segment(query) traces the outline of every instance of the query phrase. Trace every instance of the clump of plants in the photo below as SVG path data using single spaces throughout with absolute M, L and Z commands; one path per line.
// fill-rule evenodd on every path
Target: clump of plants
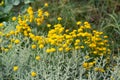
M 48 3 L 44 3 L 44 7 L 40 8 L 36 11 L 34 11 L 32 7 L 28 7 L 25 13 L 26 14 L 20 14 L 17 16 L 12 17 L 12 19 L 6 26 L 2 23 L 0 23 L 0 48 L 1 52 L 0 54 L 2 62 L 0 66 L 2 67 L 2 75 L 1 79 L 21 79 L 28 80 L 32 79 L 51 80 L 57 79 L 58 80 L 72 80 L 77 79 L 77 80 L 94 78 L 95 79 L 99 79 L 97 80 L 111 78 L 111 73 L 113 70 L 110 72 L 109 70 L 113 68 L 111 67 L 110 66 L 110 55 L 111 51 L 109 47 L 108 38 L 103 32 L 95 30 L 93 30 L 91 25 L 86 20 L 85 22 L 79 21 L 75 22 L 76 26 L 70 26 L 73 27 L 77 27 L 77 29 L 70 30 L 72 29 L 70 28 L 66 29 L 62 22 L 63 18 L 59 16 L 56 17 L 56 23 L 53 23 L 49 21 L 49 17 L 51 13 L 50 13 L 45 9 L 49 7 Z

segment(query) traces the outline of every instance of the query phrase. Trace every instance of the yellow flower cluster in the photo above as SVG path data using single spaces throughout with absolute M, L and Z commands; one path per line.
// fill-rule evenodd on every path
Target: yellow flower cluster
M 29 15 L 27 18 L 29 19 L 26 19 L 30 21 L 28 22 L 32 22 L 34 18 L 34 13 L 32 7 L 29 7 L 27 10 L 27 11 Z
M 78 22 L 77 25 L 79 24 L 79 28 L 76 30 L 71 31 L 67 30 L 65 30 L 62 26 L 62 24 L 58 24 L 54 25 L 54 29 L 51 29 L 48 33 L 48 35 L 46 39 L 47 39 L 47 43 L 51 44 L 50 45 L 59 47 L 59 50 L 62 51 L 63 49 L 63 48 L 67 51 L 74 49 L 87 49 L 89 52 L 90 53 L 94 55 L 99 55 L 97 56 L 106 55 L 109 51 L 110 53 L 110 49 L 108 49 L 108 45 L 109 46 L 107 42 L 108 42 L 107 39 L 108 36 L 103 36 L 103 32 L 101 32 L 94 30 L 92 31 L 90 24 L 88 22 L 84 22 L 83 26 L 81 22 Z
M 54 52 L 57 50 L 62 51 L 69 52 L 67 51 L 75 50 L 79 50 L 83 51 L 86 50 L 90 53 L 89 56 L 91 57 L 93 55 L 101 56 L 105 55 L 110 52 L 110 49 L 108 49 L 108 42 L 107 40 L 108 36 L 104 36 L 103 33 L 104 32 L 95 31 L 97 30 L 92 30 L 91 25 L 87 22 L 81 23 L 83 22 L 79 21 L 76 24 L 77 27 L 78 25 L 78 29 L 74 30 L 68 30 L 70 29 L 65 30 L 63 26 L 59 23 L 54 25 L 54 28 L 49 30 L 47 35 L 46 37 L 38 35 L 35 35 L 31 28 L 34 26 L 30 26 L 29 23 L 34 24 L 34 22 L 39 26 L 41 25 L 44 19 L 46 13 L 47 14 L 46 16 L 48 16 L 49 13 L 45 12 L 41 9 L 38 9 L 37 14 L 37 16 L 35 16 L 35 14 L 31 6 L 27 10 L 28 15 L 24 15 L 23 17 L 19 15 L 18 18 L 14 17 L 12 18 L 13 22 L 14 20 L 18 20 L 18 25 L 16 25 L 16 28 L 14 32 L 13 30 L 6 34 L 6 38 L 7 37 L 14 35 L 22 34 L 25 38 L 26 37 L 30 38 L 33 42 L 38 42 L 34 45 L 31 45 L 31 48 L 34 49 L 37 47 L 41 48 L 40 49 L 44 48 L 46 44 L 48 44 L 55 47 L 51 48 L 50 48 L 46 50 L 47 53 Z M 13 42 L 17 44 L 20 43 L 20 40 L 16 40 Z M 47 27 L 51 28 L 51 24 L 47 24 Z M 62 18 L 60 17 L 58 17 L 58 20 L 62 20 Z
M 49 14 L 46 10 L 45 13 L 42 9 L 38 9 L 38 11 L 36 12 L 34 12 L 32 7 L 28 7 L 27 11 L 25 12 L 28 12 L 24 15 L 20 15 L 17 17 L 13 16 L 15 17 L 12 17 L 12 21 L 15 21 L 19 23 L 17 24 L 15 30 L 11 30 L 11 31 L 5 34 L 1 32 L 0 31 L 0 36 L 2 36 L 2 35 L 6 37 L 8 39 L 9 38 L 11 42 L 16 43 L 14 44 L 19 44 L 20 42 L 20 40 L 18 39 L 15 40 L 14 38 L 13 40 L 11 36 L 15 36 L 22 35 L 24 39 L 26 37 L 27 37 L 31 39 L 33 40 L 31 41 L 36 41 L 38 44 L 40 49 L 42 49 L 44 47 L 45 41 L 42 36 L 37 36 L 32 32 L 32 28 L 33 26 L 28 25 L 31 24 L 37 24 L 37 26 L 40 26 L 44 20 L 44 17 L 48 17 L 49 15 Z M 31 44 L 31 48 L 34 49 L 38 46 L 36 46 L 36 47 L 32 45 Z M 0 23 L 0 27 L 4 26 L 4 24 L 2 23 Z M 46 2 L 45 4 L 46 8 L 48 5 Z
M 55 24 L 52 27 L 52 24 L 46 24 L 45 30 L 47 26 L 48 29 L 49 27 L 49 30 L 46 36 L 44 36 L 36 33 L 41 30 L 41 31 L 43 30 L 35 26 L 37 26 L 41 27 L 41 26 L 45 19 L 45 17 L 48 17 L 49 15 L 49 14 L 46 10 L 45 13 L 42 9 L 38 9 L 37 12 L 34 12 L 32 7 L 29 7 L 26 14 L 22 16 L 20 15 L 17 17 L 13 17 L 12 20 L 18 22 L 18 23 L 16 26 L 15 30 L 12 30 L 8 33 L 4 34 L 5 37 L 10 40 L 11 43 L 20 44 L 20 41 L 23 41 L 15 38 L 15 39 L 11 36 L 17 36 L 21 35 L 23 37 L 21 38 L 26 38 L 26 37 L 32 41 L 32 42 L 30 45 L 32 50 L 37 48 L 42 49 L 47 46 L 46 51 L 46 53 L 52 53 L 57 51 L 64 52 L 69 52 L 73 50 L 79 50 L 85 54 L 86 56 L 86 52 L 90 53 L 87 55 L 91 58 L 93 58 L 92 61 L 90 61 L 83 63 L 83 67 L 87 69 L 89 69 L 95 65 L 94 59 L 97 57 L 109 55 L 110 51 L 107 38 L 109 37 L 105 35 L 104 36 L 103 32 L 98 31 L 94 30 L 92 30 L 91 26 L 87 21 L 82 23 L 81 21 L 76 22 L 76 26 L 78 26 L 78 29 L 71 30 L 69 29 L 65 29 L 61 23 L 60 25 L 60 21 L 63 19 L 60 17 L 57 18 L 57 19 L 59 23 Z M 7 53 L 8 49 L 12 48 L 12 46 L 7 47 L 9 48 L 3 48 Z M 35 60 L 40 60 L 40 56 L 36 56 Z M 35 72 L 30 75 L 36 76 Z M 47 7 L 48 5 L 47 3 L 43 6 Z M 3 26 L 2 22 L 1 24 L 0 22 L 0 26 Z M 36 29 L 35 33 L 34 30 L 34 29 Z M 1 32 L 0 34 L 2 34 Z M 9 45 L 11 45 L 10 43 Z M 49 44 L 49 48 L 48 46 Z

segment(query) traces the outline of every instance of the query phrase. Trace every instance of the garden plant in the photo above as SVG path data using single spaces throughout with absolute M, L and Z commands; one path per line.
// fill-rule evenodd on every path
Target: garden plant
M 13 3 L 11 8 L 6 12 L 0 12 L 0 80 L 119 80 L 120 78 L 120 38 L 120 0 L 105 0 L 107 1 L 101 0 L 60 0 L 56 1 L 52 0 L 11 0 L 11 2 L 8 0 L 2 0 L 0 3 L 0 10 L 6 11 L 6 7 L 9 3 Z M 16 10 L 16 7 L 20 9 L 21 10 Z M 2 15 L 8 15 L 8 17 Z

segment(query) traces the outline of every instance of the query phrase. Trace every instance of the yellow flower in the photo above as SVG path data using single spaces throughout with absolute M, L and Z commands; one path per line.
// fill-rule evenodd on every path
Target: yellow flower
M 102 68 L 97 68 L 97 67 L 93 69 L 96 71 L 100 72 L 104 72 L 106 71 Z
M 86 21 L 83 23 L 86 25 L 90 24 Z
M 4 26 L 4 24 L 2 23 L 0 23 L 0 27 Z
M 107 41 L 109 40 L 104 40 L 105 43 L 109 42 Z
M 75 46 L 76 51 L 77 49 L 81 49 L 80 48 L 79 46 Z
M 63 50 L 62 46 L 60 49 L 59 47 L 59 51 L 63 51 Z
M 36 60 L 40 60 L 40 56 L 36 56 Z
M 9 38 L 10 36 L 10 34 L 6 34 L 6 38 Z
M 92 43 L 88 46 L 91 48 L 97 47 L 96 46 L 96 44 L 94 43 Z
M 84 28 L 90 29 L 92 27 L 88 24 L 84 26 L 86 27 Z
M 44 6 L 47 7 L 48 7 L 48 3 L 45 3 Z
M 60 21 L 63 19 L 60 17 L 58 17 L 57 20 Z
M 12 17 L 12 21 L 15 21 L 16 19 L 16 17 Z
M 104 38 L 108 38 L 108 36 L 104 36 Z
M 50 26 L 51 28 L 51 24 L 47 24 L 48 29 Z
M 14 66 L 13 69 L 13 71 L 17 71 L 19 67 L 18 66 Z
M 73 37 L 70 35 L 66 35 L 66 37 L 65 35 L 66 39 L 71 39 Z
M 101 45 L 104 45 L 104 43 L 102 42 L 98 43 Z
M 5 50 L 4 48 L 5 52 L 8 52 L 9 49 L 5 48 Z
M 93 51 L 94 54 L 97 54 L 97 51 Z
M 85 68 L 89 67 L 88 66 L 88 63 L 86 62 L 85 62 L 81 65 Z
M 50 53 L 51 52 L 49 48 L 48 50 L 47 48 L 46 53 Z
M 99 71 L 99 68 L 94 68 L 95 71 Z
M 84 57 L 87 59 L 89 59 L 91 57 L 87 55 L 87 56 Z
M 57 50 L 54 48 L 49 49 L 52 51 L 50 52 L 55 52 Z
M 12 46 L 10 43 L 8 46 L 9 49 L 13 47 Z
M 66 34 L 69 30 L 67 29 L 65 30 Z
M 70 51 L 71 48 L 67 47 L 65 49 L 66 51 Z
M 92 62 L 90 62 L 89 65 L 89 67 L 93 67 L 94 63 Z
M 42 9 L 38 9 L 38 17 L 41 17 L 43 14 L 43 10 Z
M 24 33 L 24 36 L 28 36 L 28 32 L 26 31 L 22 32 Z
M 33 77 L 37 76 L 37 73 L 35 72 L 31 72 L 31 76 Z
M 80 46 L 80 48 L 84 49 L 84 46 Z
M 20 42 L 19 38 L 18 40 L 17 38 L 14 42 L 15 44 L 19 44 Z
M 44 19 L 44 18 L 43 14 L 40 18 L 36 18 L 35 20 L 38 26 L 41 25 Z
M 104 51 L 108 50 L 104 47 L 101 49 Z
M 39 46 L 40 49 L 44 48 L 44 46 L 45 45 L 41 44 Z
M 2 0 L 0 4 L 1 7 L 4 3 L 4 1 Z
M 67 44 L 63 44 L 63 46 L 64 48 L 68 46 Z
M 50 15 L 47 11 L 43 13 L 45 14 L 44 15 L 47 17 Z
M 33 15 L 33 8 L 30 6 L 27 10 L 27 12 L 30 14 L 28 15 Z
M 35 47 L 37 46 L 33 44 L 31 47 L 33 49 L 37 48 Z
M 81 41 L 78 39 L 77 38 L 75 42 L 78 43 Z
M 12 29 L 10 32 L 10 35 L 14 35 L 15 33 Z
M 78 32 L 82 32 L 83 30 L 84 29 L 80 28 L 79 27 Z
M 80 25 L 81 23 L 81 21 L 79 21 L 75 24 Z

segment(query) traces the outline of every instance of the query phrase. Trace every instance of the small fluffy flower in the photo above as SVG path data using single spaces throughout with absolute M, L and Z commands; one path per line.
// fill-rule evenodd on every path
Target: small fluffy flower
M 47 17 L 50 15 L 49 12 L 45 11 L 47 12 L 44 12 L 44 15 Z
M 46 53 L 50 53 L 51 52 L 49 48 L 48 50 L 47 48 Z
M 33 49 L 37 48 L 35 47 L 37 46 L 33 44 L 31 47 Z
M 37 76 L 37 73 L 35 72 L 31 72 L 31 76 L 33 77 Z
M 82 23 L 79 21 L 75 24 L 80 25 Z
M 12 17 L 12 21 L 15 21 L 16 19 L 16 17 Z
M 104 36 L 104 38 L 108 38 L 108 36 Z
M 36 56 L 36 60 L 40 60 L 40 56 Z
M 88 66 L 88 63 L 86 62 L 85 62 L 81 65 L 85 68 L 89 67 Z
M 59 51 L 63 51 L 63 50 L 62 46 L 60 49 L 59 47 Z
M 5 48 L 5 50 L 4 48 L 5 52 L 8 52 L 9 49 Z
M 47 24 L 48 29 L 50 26 L 51 28 L 51 24 Z
M 2 23 L 0 23 L 0 27 L 4 26 L 4 24 Z
M 14 66 L 13 69 L 13 71 L 17 71 L 19 67 L 18 66 Z
M 41 44 L 39 46 L 40 49 L 44 48 L 44 46 L 45 45 Z
M 20 42 L 19 38 L 18 40 L 17 38 L 14 42 L 15 44 L 19 44 Z
M 60 21 L 63 19 L 60 17 L 58 17 L 57 20 Z
M 44 6 L 47 7 L 48 7 L 48 3 L 45 3 Z

